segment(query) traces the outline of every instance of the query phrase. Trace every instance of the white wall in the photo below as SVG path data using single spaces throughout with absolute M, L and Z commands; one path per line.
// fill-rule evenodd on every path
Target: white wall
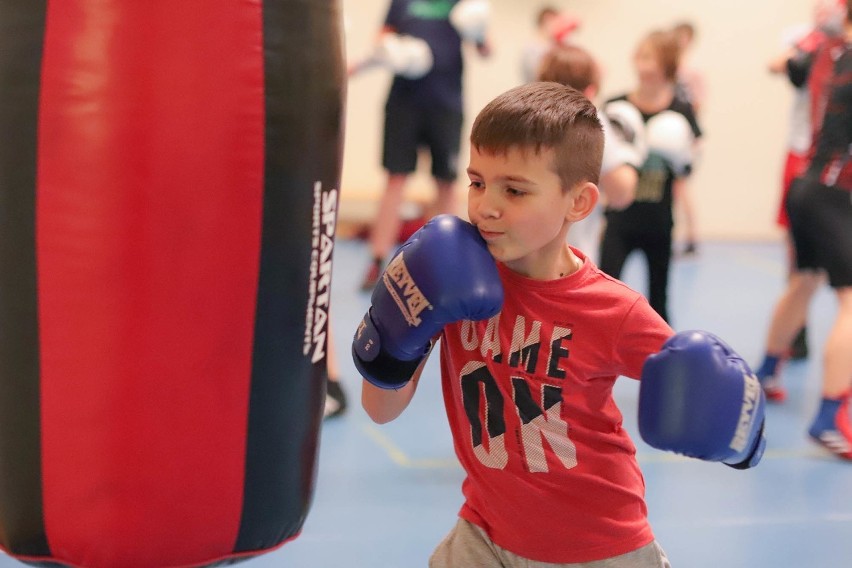
M 666 27 L 686 18 L 699 28 L 692 60 L 704 71 L 710 93 L 700 119 L 705 133 L 703 159 L 690 184 L 698 210 L 698 228 L 701 238 L 764 239 L 780 235 L 774 224 L 785 144 L 791 89 L 782 78 L 770 76 L 766 70 L 767 61 L 779 52 L 783 28 L 810 20 L 810 0 L 689 0 L 491 0 L 494 14 L 491 35 L 496 53 L 488 60 L 480 60 L 472 50 L 466 54 L 466 130 L 478 110 L 497 94 L 519 83 L 519 55 L 524 44 L 534 33 L 533 20 L 539 8 L 546 3 L 566 9 L 584 22 L 575 40 L 594 54 L 604 68 L 603 97 L 626 91 L 635 85 L 631 57 L 637 41 L 651 28 Z M 380 166 L 382 113 L 390 77 L 379 69 L 353 78 L 349 83 L 341 217 L 369 217 L 383 186 L 385 176 Z M 366 53 L 386 11 L 389 0 L 342 0 L 347 26 L 347 51 L 353 60 Z M 431 189 L 426 166 L 412 181 L 408 195 L 413 199 L 428 199 Z M 459 200 L 463 205 L 466 179 L 459 179 Z M 466 165 L 468 149 L 463 143 L 461 163 Z

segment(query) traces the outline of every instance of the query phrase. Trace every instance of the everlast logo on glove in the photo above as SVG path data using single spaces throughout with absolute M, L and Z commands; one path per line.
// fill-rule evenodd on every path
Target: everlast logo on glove
M 744 387 L 743 402 L 739 419 L 735 435 L 729 446 L 732 449 L 738 452 L 744 451 L 749 441 L 749 436 L 755 416 L 754 411 L 760 396 L 760 382 L 754 374 L 744 374 Z
M 419 316 L 424 310 L 433 308 L 417 286 L 410 274 L 404 261 L 404 254 L 400 253 L 391 261 L 383 275 L 383 284 L 396 303 L 408 324 L 415 327 L 420 325 L 421 321 Z

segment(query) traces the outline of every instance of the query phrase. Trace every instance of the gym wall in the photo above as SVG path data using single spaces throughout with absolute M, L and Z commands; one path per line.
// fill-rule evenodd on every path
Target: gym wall
M 582 20 L 582 28 L 574 35 L 576 42 L 589 50 L 604 68 L 602 98 L 628 90 L 636 84 L 631 58 L 637 41 L 652 28 L 668 28 L 681 20 L 690 20 L 698 29 L 691 61 L 704 72 L 708 89 L 707 102 L 700 118 L 705 133 L 703 156 L 691 180 L 701 239 L 761 240 L 778 238 L 781 233 L 774 223 L 778 200 L 792 90 L 784 78 L 768 74 L 767 62 L 781 51 L 784 28 L 811 21 L 811 1 L 779 2 L 775 0 L 694 0 L 690 2 L 662 0 L 491 0 L 493 15 L 490 34 L 495 51 L 489 60 L 479 59 L 472 47 L 466 52 L 465 93 L 466 122 L 464 138 L 477 111 L 493 97 L 520 82 L 520 54 L 525 43 L 534 35 L 534 17 L 544 3 L 563 9 Z M 344 220 L 370 220 L 383 187 L 384 174 L 380 166 L 383 107 L 390 79 L 388 72 L 375 70 L 350 79 L 349 87 L 340 218 Z M 348 57 L 354 60 L 366 54 L 382 21 L 390 0 L 344 0 Z M 428 200 L 433 189 L 424 163 L 409 185 L 408 196 L 414 200 Z M 463 172 L 458 181 L 459 213 L 463 216 L 466 181 Z M 468 159 L 468 146 L 464 140 L 460 159 L 462 170 Z

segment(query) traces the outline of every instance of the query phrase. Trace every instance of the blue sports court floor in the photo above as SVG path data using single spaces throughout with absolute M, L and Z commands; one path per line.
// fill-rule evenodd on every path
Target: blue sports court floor
M 785 376 L 790 395 L 787 404 L 769 407 L 767 421 L 768 448 L 764 460 L 755 470 L 738 471 L 719 465 L 681 458 L 644 446 L 636 432 L 637 382 L 621 378 L 615 390 L 626 428 L 633 433 L 645 477 L 651 524 L 675 568 L 849 568 L 852 564 L 852 465 L 829 456 L 807 440 L 805 431 L 818 401 L 821 364 L 819 353 L 834 315 L 834 299 L 828 289 L 821 291 L 811 309 L 809 330 L 812 355 L 808 361 L 788 364 Z M 339 241 L 336 253 L 333 292 L 334 330 L 350 406 L 348 413 L 324 424 L 314 502 L 301 535 L 277 551 L 240 564 L 246 568 L 425 568 L 430 552 L 452 525 L 461 502 L 462 471 L 455 461 L 439 388 L 437 357 L 430 361 L 413 403 L 399 419 L 385 426 L 374 425 L 359 407 L 360 383 L 348 354 L 350 336 L 368 304 L 369 296 L 357 290 L 369 254 L 361 241 Z M 753 364 L 759 359 L 771 309 L 784 284 L 784 255 L 781 243 L 745 244 L 704 242 L 696 258 L 677 260 L 673 266 L 670 309 L 676 331 L 698 327 L 719 334 Z M 642 292 L 646 275 L 639 255 L 629 259 L 623 280 Z M 0 556 L 0 568 L 19 566 L 14 560 Z

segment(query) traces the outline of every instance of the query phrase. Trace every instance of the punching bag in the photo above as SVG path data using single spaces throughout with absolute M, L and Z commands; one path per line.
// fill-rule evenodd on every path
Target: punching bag
M 30 564 L 102 568 L 170 567 L 222 563 L 266 552 L 299 535 L 312 498 L 323 401 L 327 313 L 342 150 L 345 87 L 341 12 L 335 0 L 0 0 L 0 485 L 0 549 Z

